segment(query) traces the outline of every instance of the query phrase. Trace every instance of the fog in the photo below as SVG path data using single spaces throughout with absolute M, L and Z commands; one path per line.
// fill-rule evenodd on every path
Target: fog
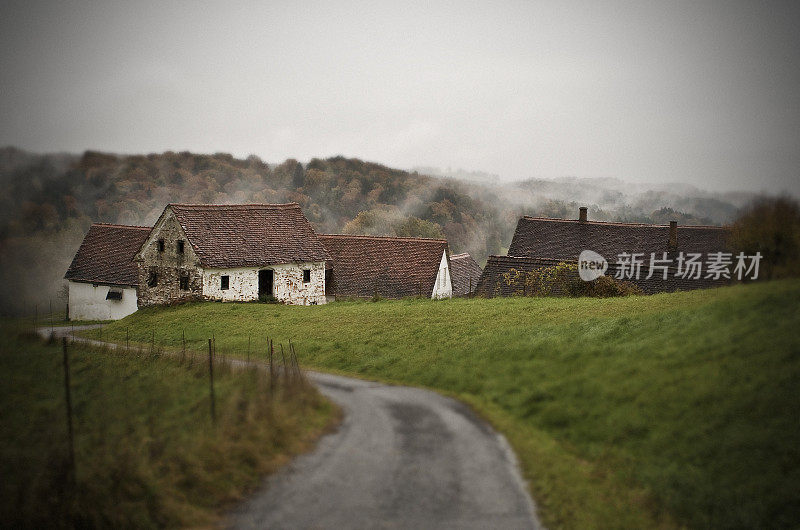
M 253 153 L 265 160 L 306 159 L 342 154 L 406 169 L 421 166 L 494 174 L 502 181 L 549 178 L 614 178 L 651 187 L 666 182 L 683 182 L 714 191 L 738 190 L 800 193 L 800 117 L 799 4 L 788 2 L 495 2 L 483 4 L 412 2 L 221 2 L 11 2 L 0 7 L 0 143 L 38 152 L 80 152 L 90 149 L 120 153 L 178 151 L 229 152 L 241 158 Z

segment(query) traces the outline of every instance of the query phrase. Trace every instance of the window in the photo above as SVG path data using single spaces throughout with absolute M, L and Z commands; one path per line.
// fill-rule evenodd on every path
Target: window
M 165 243 L 164 239 L 159 239 L 158 242 L 158 251 L 160 252 L 164 252 L 165 248 Z
M 222 290 L 228 290 L 229 288 L 229 277 L 228 275 L 224 275 L 220 277 L 221 281 L 220 288 Z
M 180 275 L 179 280 L 179 286 L 181 290 L 189 290 L 189 278 L 188 274 L 184 273 Z
M 147 282 L 149 287 L 156 287 L 158 284 L 158 275 L 156 271 L 152 269 L 149 273 L 148 280 Z
M 311 271 L 308 269 L 304 269 L 303 272 L 303 282 L 305 283 L 309 283 L 310 281 Z
M 110 288 L 107 294 L 106 299 L 107 300 L 122 300 L 122 297 L 123 293 L 121 289 L 111 288 Z
M 183 254 L 184 252 L 184 241 L 182 240 L 178 240 L 177 243 L 177 250 L 178 254 Z

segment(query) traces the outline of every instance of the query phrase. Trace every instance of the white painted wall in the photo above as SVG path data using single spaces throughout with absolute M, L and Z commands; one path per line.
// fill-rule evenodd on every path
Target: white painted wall
M 74 320 L 118 320 L 138 310 L 136 289 L 132 287 L 123 288 L 122 300 L 106 300 L 106 296 L 111 286 L 107 285 L 69 281 L 69 319 Z
M 258 299 L 258 272 L 265 268 L 274 270 L 273 286 L 275 298 L 284 303 L 295 305 L 309 305 L 326 303 L 325 290 L 325 269 L 324 262 L 297 264 L 281 264 L 260 268 L 207 269 L 203 269 L 203 296 L 208 299 L 226 301 L 250 301 Z M 229 289 L 221 290 L 221 278 L 224 274 L 229 276 Z M 307 283 L 303 282 L 303 269 L 311 269 L 311 281 Z
M 280 301 L 294 305 L 320 305 L 326 303 L 325 288 L 325 265 L 323 261 L 314 263 L 274 265 L 270 267 L 275 271 L 274 283 L 275 297 Z M 302 282 L 304 269 L 311 269 L 310 282 L 306 283 Z
M 250 268 L 235 268 L 231 269 L 203 269 L 202 278 L 202 292 L 204 297 L 211 300 L 228 301 L 251 301 L 257 299 L 258 295 L 258 269 Z M 221 276 L 229 275 L 229 290 L 221 290 Z
M 433 299 L 452 298 L 452 283 L 446 253 L 444 251 L 442 257 L 431 297 Z

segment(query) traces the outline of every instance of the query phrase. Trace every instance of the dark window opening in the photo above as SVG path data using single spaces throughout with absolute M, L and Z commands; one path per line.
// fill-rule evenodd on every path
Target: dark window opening
M 110 289 L 107 294 L 106 299 L 107 300 L 122 300 L 122 291 L 118 289 Z
M 229 277 L 228 275 L 224 275 L 222 276 L 221 277 L 221 290 L 228 290 L 229 288 Z
M 164 252 L 165 248 L 165 243 L 164 239 L 159 239 L 158 242 L 158 251 L 160 252 Z
M 158 284 L 158 275 L 156 271 L 150 271 L 149 273 L 148 280 L 147 282 L 149 287 L 156 287 Z
M 183 254 L 184 252 L 184 241 L 182 240 L 178 240 L 177 243 L 177 251 L 179 254 Z
M 188 274 L 182 274 L 179 278 L 179 286 L 181 290 L 189 290 L 189 278 Z
M 305 283 L 309 283 L 311 279 L 311 272 L 309 269 L 305 269 L 304 271 L 303 269 L 303 282 Z

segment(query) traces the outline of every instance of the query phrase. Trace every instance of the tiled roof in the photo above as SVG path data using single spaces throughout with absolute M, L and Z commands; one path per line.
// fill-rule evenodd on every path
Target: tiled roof
M 456 254 L 450 256 L 450 261 L 453 296 L 464 296 L 476 290 L 482 271 L 481 267 L 477 263 L 470 254 L 466 253 Z
M 376 294 L 388 298 L 399 298 L 418 295 L 431 296 L 442 255 L 447 249 L 447 241 L 435 239 L 347 235 L 322 235 L 320 237 L 332 260 L 334 292 L 337 297 L 370 297 Z
M 576 260 L 581 251 L 587 249 L 597 252 L 609 260 L 624 252 L 632 253 L 659 254 L 668 250 L 669 236 L 669 225 L 658 225 L 585 221 L 529 217 L 525 216 L 519 220 L 513 239 L 508 251 L 508 256 L 524 256 L 565 260 Z M 678 226 L 677 231 L 677 252 L 708 253 L 722 251 L 727 247 L 728 230 L 721 227 L 699 226 Z
M 203 266 L 212 268 L 255 267 L 271 264 L 325 261 L 328 257 L 321 242 L 297 203 L 279 204 L 213 205 L 177 204 L 169 205 Z
M 65 279 L 76 281 L 118 285 L 138 285 L 137 265 L 133 258 L 149 235 L 151 228 L 147 227 L 101 224 L 93 224 L 86 235 L 65 275 Z

